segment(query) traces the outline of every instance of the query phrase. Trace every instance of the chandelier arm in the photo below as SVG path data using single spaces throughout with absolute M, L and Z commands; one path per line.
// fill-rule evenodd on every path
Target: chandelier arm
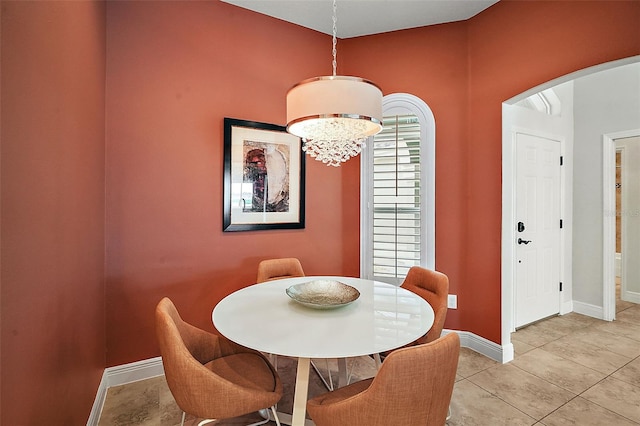
M 333 0 L 333 22 L 332 35 L 333 33 L 332 42 L 332 51 L 333 59 L 332 63 L 333 71 L 334 78 L 337 74 L 337 39 L 336 35 L 337 31 L 337 5 L 336 0 Z

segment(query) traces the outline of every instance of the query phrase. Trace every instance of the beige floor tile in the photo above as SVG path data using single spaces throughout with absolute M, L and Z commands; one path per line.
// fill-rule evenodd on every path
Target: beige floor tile
M 577 332 L 571 335 L 584 342 L 600 347 L 629 358 L 634 358 L 640 356 L 640 345 L 637 340 L 611 333 L 603 331 L 602 329 L 595 327 L 591 327 Z
M 619 299 L 619 294 L 618 297 L 616 301 L 616 311 L 617 313 L 625 310 L 632 307 L 637 306 L 637 305 L 631 302 L 623 301 Z
M 615 353 L 590 343 L 585 342 L 573 336 L 568 336 L 546 344 L 541 349 L 605 374 L 611 374 L 629 362 L 631 358 Z
M 565 315 L 553 317 L 538 324 L 539 328 L 545 330 L 552 330 L 557 333 L 561 333 L 566 335 L 583 329 L 598 322 L 597 319 L 574 313 L 570 313 Z
M 502 425 L 507 426 L 533 425 L 536 420 L 516 409 L 499 398 L 492 395 L 468 380 L 464 380 L 456 383 L 454 390 L 450 407 L 451 409 L 451 418 L 446 424 L 450 426 L 482 426 L 491 424 L 498 426 Z
M 538 347 L 558 339 L 566 335 L 565 333 L 545 326 L 543 322 L 529 325 L 511 334 L 512 340 L 522 342 L 534 347 Z
M 624 310 L 616 314 L 616 320 L 619 321 L 634 323 L 636 324 L 640 324 L 640 306 L 634 304 L 634 306 Z
M 560 318 L 565 318 L 565 319 L 580 323 L 585 326 L 588 326 L 603 323 L 604 321 L 599 319 L 584 315 L 575 312 L 571 312 L 564 315 L 560 316 Z
M 640 423 L 640 387 L 628 383 L 611 377 L 608 377 L 581 395 L 584 398 L 592 402 L 608 409 L 635 422 Z
M 505 364 L 481 372 L 467 379 L 514 407 L 537 420 L 541 419 L 574 397 L 574 394 L 520 369 L 514 365 Z
M 517 340 L 513 340 L 513 337 L 511 343 L 513 343 L 515 356 L 516 358 L 532 350 L 536 349 L 536 347 L 528 344 L 524 342 Z
M 636 386 L 640 387 L 640 357 L 634 360 L 614 373 L 611 377 L 621 380 Z
M 543 419 L 541 423 L 547 426 L 564 426 L 569 425 L 592 426 L 614 425 L 617 426 L 632 426 L 637 424 L 621 416 L 598 405 L 579 397 L 577 397 Z
M 460 377 L 466 378 L 479 372 L 498 365 L 496 361 L 491 359 L 468 348 L 461 348 L 460 351 L 457 373 Z
M 609 333 L 613 333 L 622 336 L 638 341 L 640 341 L 640 323 L 634 323 L 616 320 L 616 321 L 607 322 L 594 326 L 597 329 L 602 330 Z
M 542 349 L 536 349 L 514 359 L 512 364 L 538 377 L 558 386 L 570 391 L 575 394 L 581 393 L 603 379 L 606 375 L 574 362 L 548 352 Z
M 138 425 L 145 426 L 158 425 L 160 422 L 159 399 L 159 391 L 160 387 L 164 381 L 164 375 L 154 378 L 119 386 L 110 387 L 107 392 L 107 397 L 99 421 L 99 426 L 127 426 Z

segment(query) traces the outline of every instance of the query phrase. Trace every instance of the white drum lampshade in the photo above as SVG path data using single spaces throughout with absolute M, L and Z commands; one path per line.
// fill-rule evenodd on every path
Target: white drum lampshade
M 323 76 L 305 80 L 294 86 L 287 94 L 287 131 L 303 139 L 304 143 L 303 149 L 310 155 L 323 163 L 336 166 L 354 156 L 359 154 L 367 138 L 380 132 L 382 128 L 382 91 L 374 83 L 358 77 L 344 76 Z

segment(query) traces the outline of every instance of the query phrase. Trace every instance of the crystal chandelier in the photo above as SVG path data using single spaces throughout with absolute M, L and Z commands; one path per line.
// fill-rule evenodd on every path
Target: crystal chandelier
M 303 150 L 312 157 L 328 165 L 337 166 L 360 153 L 367 139 L 381 131 L 382 107 L 382 90 L 370 81 L 357 77 L 336 75 L 337 63 L 337 48 L 336 29 L 337 15 L 336 0 L 333 0 L 333 75 L 317 77 L 305 80 L 292 87 L 287 94 L 287 131 L 303 140 Z

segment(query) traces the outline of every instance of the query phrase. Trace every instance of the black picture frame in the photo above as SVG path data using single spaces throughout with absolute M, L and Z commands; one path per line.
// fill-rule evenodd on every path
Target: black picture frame
M 228 232 L 279 229 L 300 229 L 305 227 L 305 158 L 301 139 L 286 132 L 286 127 L 273 124 L 224 117 L 223 231 Z

